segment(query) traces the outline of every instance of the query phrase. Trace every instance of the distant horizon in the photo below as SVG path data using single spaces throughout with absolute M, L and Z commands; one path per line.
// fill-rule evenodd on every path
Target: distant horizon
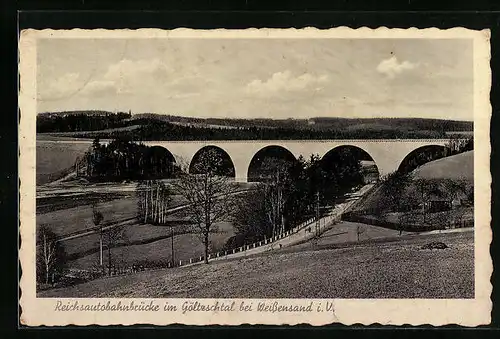
M 248 117 L 226 116 L 191 116 L 169 113 L 147 112 L 133 112 L 129 110 L 117 110 L 95 109 L 76 109 L 72 110 L 48 111 L 37 112 L 37 114 L 54 114 L 69 112 L 90 112 L 97 111 L 113 113 L 131 113 L 132 116 L 137 115 L 151 114 L 155 115 L 168 116 L 191 119 L 200 119 L 204 120 L 211 119 L 236 120 L 274 120 L 278 121 L 289 120 L 302 120 L 325 119 L 361 119 L 365 120 L 372 119 L 413 119 L 436 120 L 441 120 L 465 122 L 474 122 L 474 120 L 465 120 L 454 118 L 430 118 L 413 116 L 401 117 L 379 116 L 366 117 L 348 116 L 350 117 L 342 116 L 322 116 L 278 118 L 266 117 Z

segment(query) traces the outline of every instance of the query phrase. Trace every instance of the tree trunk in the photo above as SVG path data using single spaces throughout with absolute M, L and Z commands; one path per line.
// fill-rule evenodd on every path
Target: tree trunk
M 208 232 L 205 232 L 204 235 L 204 248 L 205 254 L 204 259 L 204 263 L 207 264 L 209 263 L 208 258 Z
M 174 265 L 174 233 L 172 225 L 171 227 L 171 256 L 172 268 Z
M 145 203 L 144 214 L 144 221 L 145 225 L 147 223 L 148 211 L 148 192 L 149 188 L 147 182 L 146 182 L 144 194 Z
M 111 276 L 111 231 L 108 231 L 108 264 L 108 275 Z
M 46 264 L 45 279 L 45 283 L 48 284 L 49 282 L 50 270 L 50 266 L 47 262 Z
M 159 221 L 159 212 L 160 202 L 159 204 L 160 196 L 160 186 L 158 182 L 156 186 L 157 187 L 156 194 L 156 213 L 155 220 L 157 224 Z
M 103 235 L 102 228 L 101 226 L 100 235 L 100 266 L 104 265 L 103 264 Z

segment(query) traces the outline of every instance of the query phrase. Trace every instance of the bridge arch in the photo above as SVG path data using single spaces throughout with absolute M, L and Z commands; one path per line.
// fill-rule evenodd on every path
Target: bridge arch
M 376 182 L 380 177 L 380 171 L 374 158 L 364 149 L 358 146 L 346 144 L 348 145 L 339 145 L 332 148 L 325 153 L 321 159 L 323 169 L 328 171 L 333 166 L 335 166 L 335 162 L 342 164 L 343 161 L 348 161 L 351 156 L 353 160 L 359 161 L 361 166 L 360 171 L 362 184 L 363 184 Z
M 145 166 L 149 167 L 155 177 L 161 178 L 173 176 L 175 170 L 176 160 L 173 154 L 167 148 L 160 146 L 151 146 L 147 148 L 146 162 Z
M 447 156 L 450 154 L 450 150 L 448 146 L 441 145 L 435 144 L 437 145 L 427 145 L 419 147 L 413 150 L 405 156 L 398 166 L 397 171 L 401 173 L 408 173 L 428 162 L 442 158 Z
M 215 152 L 220 158 L 220 163 L 215 163 L 216 159 L 213 159 L 214 163 L 210 165 L 216 166 L 216 174 L 221 176 L 225 176 L 235 178 L 235 167 L 233 161 L 228 153 L 222 148 L 218 146 L 212 145 L 208 145 L 201 148 L 195 153 L 190 162 L 189 169 L 189 173 L 195 174 L 199 174 L 200 172 L 197 166 L 201 160 L 204 154 L 208 152 Z
M 265 163 L 266 159 L 272 159 L 283 160 L 289 162 L 294 162 L 298 160 L 296 158 L 290 150 L 282 146 L 276 145 L 269 145 L 262 148 L 254 154 L 249 164 L 247 172 L 247 182 L 259 181 L 262 175 L 262 167 Z

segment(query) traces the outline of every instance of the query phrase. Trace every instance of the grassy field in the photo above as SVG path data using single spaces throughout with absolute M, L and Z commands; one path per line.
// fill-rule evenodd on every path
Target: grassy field
M 39 292 L 39 297 L 126 297 L 255 298 L 474 298 L 474 241 L 472 232 L 456 233 L 415 236 L 394 242 L 366 244 L 339 249 L 305 250 L 298 248 L 296 252 L 271 254 L 186 267 L 143 272 L 133 275 L 115 277 L 93 281 L 70 287 Z M 442 241 L 450 247 L 443 250 L 422 250 L 421 246 L 432 241 Z
M 436 160 L 423 165 L 413 171 L 413 175 L 414 179 L 422 178 L 431 179 L 464 179 L 473 182 L 474 175 L 473 170 L 474 163 L 473 158 L 473 150 L 456 155 Z M 382 183 L 377 186 L 357 203 L 353 207 L 353 211 L 359 211 L 375 209 L 380 201 L 383 200 L 383 191 L 381 188 Z
M 77 158 L 83 156 L 91 145 L 90 143 L 66 143 L 46 142 L 37 139 L 36 154 L 36 178 L 37 186 L 58 179 L 66 174 L 66 171 L 74 165 Z
M 60 236 L 94 227 L 92 220 L 92 206 L 90 204 L 71 208 L 57 210 L 45 213 L 38 214 L 36 219 L 37 225 L 45 224 L 54 232 Z M 123 219 L 135 217 L 137 205 L 135 196 L 132 192 L 131 194 L 120 199 L 116 199 L 98 204 L 99 209 L 103 215 L 103 223 L 108 223 Z
M 112 248 L 112 259 L 117 265 L 129 267 L 135 263 L 164 264 L 171 260 L 171 247 L 170 228 L 168 227 L 145 225 L 131 225 L 126 228 L 125 232 L 127 240 L 131 244 L 127 246 Z M 203 255 L 204 249 L 201 240 L 198 235 L 189 233 L 174 235 L 174 256 L 175 260 L 186 260 Z M 91 236 L 85 237 L 86 241 L 82 243 L 82 239 L 68 240 L 67 245 L 82 251 L 89 248 L 94 248 L 95 252 L 77 259 L 70 262 L 71 267 L 81 269 L 90 269 L 98 263 L 99 255 L 97 251 L 99 238 L 96 234 Z M 211 236 L 211 245 L 215 248 L 219 248 L 223 246 L 229 237 L 235 233 L 232 224 L 224 222 L 218 224 L 218 232 Z M 107 251 L 104 254 L 104 261 L 107 262 Z
M 415 177 L 428 178 L 432 179 L 437 178 L 460 179 L 465 179 L 473 181 L 474 177 L 474 156 L 473 151 L 470 151 L 436 160 L 423 165 L 415 170 Z
M 331 245 L 358 242 L 358 231 L 359 233 L 359 241 L 369 241 L 369 240 L 395 237 L 399 237 L 399 231 L 381 227 L 353 222 L 343 221 L 333 226 L 333 227 L 322 234 L 316 243 L 317 246 L 323 247 Z M 304 249 L 304 250 L 313 248 L 313 244 L 310 242 L 300 244 L 293 247 L 294 250 L 300 249 Z M 403 236 L 409 234 L 408 232 L 403 232 Z
M 112 253 L 118 264 L 123 265 L 129 265 L 141 261 L 157 262 L 170 260 L 171 246 L 170 236 L 172 228 L 164 226 L 144 225 L 133 222 L 123 227 L 123 236 L 119 242 L 120 247 L 114 248 Z M 62 236 L 94 227 L 92 220 L 92 208 L 90 203 L 74 207 L 62 208 L 37 214 L 37 225 L 45 224 L 58 235 Z M 99 237 L 96 233 L 81 237 L 63 241 L 66 252 L 71 259 L 68 266 L 83 269 L 90 269 L 98 260 Z M 136 217 L 137 204 L 134 192 L 125 192 L 121 197 L 108 201 L 100 201 L 98 207 L 104 217 L 102 224 L 111 223 Z M 199 239 L 194 234 L 179 234 L 174 239 L 174 249 L 179 253 L 175 255 L 177 260 L 185 260 L 203 254 L 203 248 Z M 213 246 L 217 248 L 222 247 L 227 239 L 233 235 L 233 226 L 228 223 L 221 223 L 218 228 L 220 232 L 212 235 Z M 186 233 L 185 214 L 181 211 L 166 219 L 174 226 L 175 234 Z M 178 206 L 179 202 L 173 201 L 171 206 Z M 74 197 L 65 199 L 73 203 Z

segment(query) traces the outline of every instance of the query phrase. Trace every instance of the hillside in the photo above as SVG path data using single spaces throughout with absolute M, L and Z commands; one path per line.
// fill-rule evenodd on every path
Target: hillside
M 415 170 L 414 173 L 415 177 L 431 179 L 433 178 L 438 179 L 467 179 L 473 182 L 474 176 L 474 156 L 473 151 L 469 151 L 463 153 L 451 156 L 433 161 L 423 165 Z
M 147 271 L 136 274 L 95 280 L 71 287 L 53 289 L 39 292 L 38 297 L 104 297 L 209 298 L 411 298 L 472 298 L 474 294 L 474 257 L 473 232 L 404 236 L 389 242 L 372 242 L 339 248 L 333 245 L 316 251 L 300 248 L 288 252 L 281 251 L 245 258 L 179 268 Z M 450 246 L 445 250 L 424 250 L 420 247 L 432 241 L 442 241 Z
M 413 179 L 423 178 L 428 179 L 465 179 L 472 183 L 474 178 L 474 160 L 473 151 L 466 152 L 432 161 L 419 167 L 412 172 Z M 385 197 L 382 195 L 383 190 L 381 186 L 383 183 L 378 185 L 353 207 L 353 211 L 373 210 L 382 201 L 386 201 Z
M 122 137 L 137 140 L 253 140 L 304 139 L 366 139 L 421 138 L 447 138 L 454 133 L 464 133 L 473 129 L 473 123 L 468 121 L 460 121 L 433 119 L 409 118 L 373 118 L 369 119 L 351 118 L 268 119 L 196 118 L 150 113 L 133 114 L 90 111 L 88 115 L 81 111 L 72 112 L 39 113 L 37 120 L 37 132 L 84 138 L 109 138 Z

